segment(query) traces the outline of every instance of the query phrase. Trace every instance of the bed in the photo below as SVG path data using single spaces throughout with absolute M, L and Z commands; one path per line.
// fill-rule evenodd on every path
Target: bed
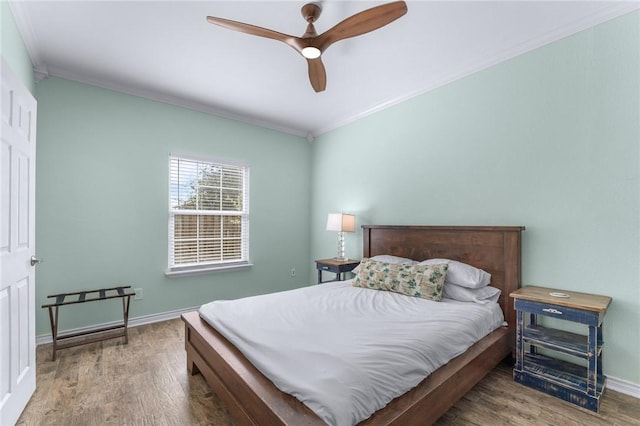
M 433 423 L 504 358 L 512 354 L 515 338 L 515 312 L 508 303 L 508 295 L 520 286 L 521 264 L 521 233 L 525 227 L 395 226 L 363 225 L 363 257 L 371 257 L 382 253 L 419 260 L 430 258 L 447 258 L 471 264 L 492 274 L 492 286 L 502 289 L 499 303 L 509 326 L 499 328 L 476 343 L 465 352 L 434 372 L 413 389 L 392 401 L 360 424 L 365 425 L 397 425 Z M 297 399 L 280 391 L 247 360 L 239 351 L 195 312 L 182 315 L 185 325 L 185 344 L 187 355 L 187 368 L 190 374 L 201 373 L 214 391 L 227 406 L 237 425 L 320 425 L 325 423 Z

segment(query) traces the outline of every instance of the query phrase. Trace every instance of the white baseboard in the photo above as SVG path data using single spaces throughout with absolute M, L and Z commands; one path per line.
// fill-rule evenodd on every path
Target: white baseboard
M 609 376 L 607 376 L 607 380 L 606 384 L 607 388 L 630 396 L 640 399 L 640 385 L 621 379 Z
M 136 317 L 129 320 L 129 327 L 133 327 L 179 318 L 181 314 L 193 311 L 198 310 L 200 306 L 170 311 L 162 313 Z M 610 376 L 607 376 L 607 388 L 636 398 L 640 398 L 640 384 L 636 384 L 625 380 Z M 82 327 L 70 330 L 65 330 L 65 332 L 82 332 L 106 326 L 119 324 L 119 320 L 108 323 L 86 327 Z M 36 337 L 36 345 L 52 343 L 52 334 L 40 335 Z
M 128 327 L 134 327 L 146 324 L 149 324 L 179 318 L 181 314 L 198 310 L 199 306 L 193 307 L 176 310 L 155 314 L 141 316 L 129 319 Z M 112 322 L 67 330 L 64 330 L 65 333 L 72 333 L 89 331 L 107 326 L 121 324 L 123 321 L 112 321 Z M 52 343 L 52 334 L 44 334 L 36 336 L 36 345 L 38 346 L 44 344 Z

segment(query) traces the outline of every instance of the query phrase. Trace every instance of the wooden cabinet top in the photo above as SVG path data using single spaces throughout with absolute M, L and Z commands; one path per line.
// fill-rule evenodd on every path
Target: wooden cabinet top
M 329 259 L 325 259 L 315 260 L 316 263 L 326 265 L 337 266 L 352 265 L 356 265 L 360 263 L 360 260 L 356 260 L 352 259 L 341 260 L 333 258 Z
M 605 312 L 612 300 L 610 296 L 597 295 L 535 286 L 527 286 L 514 291 L 509 295 L 515 299 L 522 299 L 568 307 L 598 312 Z

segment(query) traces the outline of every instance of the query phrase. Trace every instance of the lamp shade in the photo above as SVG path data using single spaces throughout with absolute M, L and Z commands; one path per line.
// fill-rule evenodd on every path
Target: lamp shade
M 350 214 L 338 213 L 330 213 L 328 216 L 326 230 L 330 231 L 345 232 L 355 232 L 355 216 Z

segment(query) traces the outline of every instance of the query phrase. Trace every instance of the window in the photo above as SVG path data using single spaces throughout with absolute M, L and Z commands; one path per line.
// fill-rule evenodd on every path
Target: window
M 249 176 L 249 166 L 222 162 L 171 156 L 170 161 L 169 252 L 169 275 L 217 269 L 226 269 L 249 265 L 249 190 L 248 186 Z

